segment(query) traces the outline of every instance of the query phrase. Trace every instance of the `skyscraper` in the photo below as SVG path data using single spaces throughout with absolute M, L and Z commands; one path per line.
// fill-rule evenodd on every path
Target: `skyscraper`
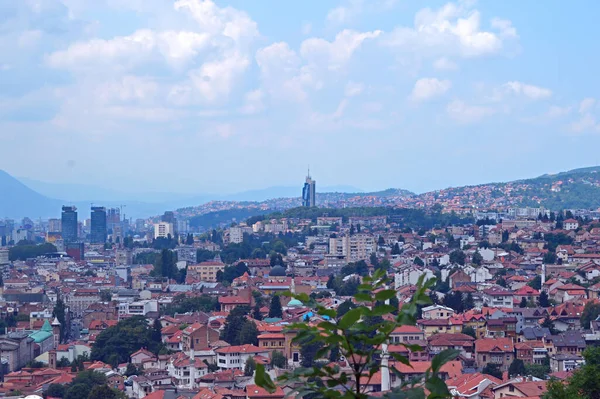
M 304 184 L 302 192 L 302 206 L 307 207 L 312 207 L 316 206 L 316 181 L 312 179 L 310 175 L 310 170 Z
M 78 237 L 78 231 L 77 208 L 74 206 L 63 206 L 62 209 L 61 226 L 62 232 L 62 236 L 65 243 L 77 241 Z
M 91 221 L 90 236 L 90 240 L 92 244 L 105 244 L 107 237 L 107 217 L 106 208 L 102 207 L 91 207 Z

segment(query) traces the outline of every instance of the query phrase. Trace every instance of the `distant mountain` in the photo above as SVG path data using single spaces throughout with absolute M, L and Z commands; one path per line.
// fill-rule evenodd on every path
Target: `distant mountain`
M 0 170 L 0 218 L 6 217 L 18 219 L 27 216 L 34 218 L 42 218 L 55 217 L 60 214 L 61 201 L 44 196 L 31 189 L 4 171 Z

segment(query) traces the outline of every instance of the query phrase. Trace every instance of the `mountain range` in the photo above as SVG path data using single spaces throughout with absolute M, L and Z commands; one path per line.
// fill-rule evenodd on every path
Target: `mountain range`
M 126 193 L 86 185 L 46 183 L 24 178 L 18 179 L 0 169 L 0 217 L 20 218 L 26 216 L 33 218 L 59 217 L 61 205 L 72 204 L 80 208 L 81 218 L 88 218 L 91 203 L 108 207 L 123 207 L 123 213 L 132 218 L 155 216 L 165 211 L 197 206 L 212 201 L 239 201 L 260 202 L 280 198 L 299 198 L 301 188 L 283 186 L 247 191 L 228 195 L 155 193 Z M 555 174 L 546 174 L 535 178 L 471 186 L 455 187 L 419 194 L 400 189 L 392 189 L 367 193 L 357 188 L 348 186 L 320 187 L 318 191 L 319 197 L 331 203 L 336 200 L 343 201 L 357 197 L 379 197 L 394 201 L 403 206 L 419 206 L 437 203 L 446 204 L 450 203 L 470 207 L 537 206 L 542 205 L 549 209 L 600 208 L 600 166 L 576 169 Z M 296 201 L 289 201 L 291 207 Z

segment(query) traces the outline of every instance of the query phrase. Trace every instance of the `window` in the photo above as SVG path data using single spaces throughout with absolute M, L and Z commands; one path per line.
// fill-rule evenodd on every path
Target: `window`
M 298 352 L 294 352 L 293 355 L 293 362 L 298 362 L 299 360 L 299 354 Z
M 514 392 L 515 390 L 514 386 L 510 385 L 509 388 L 509 392 Z

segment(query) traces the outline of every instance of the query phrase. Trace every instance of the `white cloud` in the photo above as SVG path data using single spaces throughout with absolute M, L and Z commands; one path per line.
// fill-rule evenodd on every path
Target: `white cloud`
M 343 67 L 349 60 L 354 52 L 358 49 L 365 40 L 373 39 L 379 36 L 382 32 L 378 30 L 370 32 L 358 32 L 346 29 L 337 34 L 333 42 L 329 42 L 321 38 L 311 38 L 302 42 L 300 49 L 300 55 L 310 63 L 323 63 L 331 70 L 336 70 Z
M 461 123 L 467 124 L 479 122 L 485 118 L 496 113 L 496 111 L 491 107 L 475 105 L 469 105 L 460 100 L 455 100 L 448 104 L 446 110 L 448 115 L 453 119 Z
M 546 117 L 551 118 L 559 118 L 563 117 L 567 115 L 572 112 L 572 107 L 568 106 L 564 107 L 556 106 L 552 105 L 554 106 L 550 106 L 546 114 Z
M 590 111 L 594 106 L 596 102 L 597 101 L 593 98 L 585 98 L 580 102 L 579 109 L 579 113 L 583 114 Z
M 470 4 L 466 2 L 457 4 L 449 3 L 437 10 L 426 8 L 419 11 L 416 15 L 414 21 L 414 27 L 398 27 L 385 36 L 385 44 L 402 52 L 408 52 L 417 54 L 421 56 L 449 56 L 474 57 L 498 53 L 503 47 L 503 39 L 511 39 L 502 35 L 481 29 L 481 17 L 479 11 L 470 9 Z M 501 24 L 506 27 L 509 21 L 505 21 Z
M 423 78 L 416 81 L 410 97 L 414 101 L 419 102 L 428 100 L 433 98 L 438 97 L 444 94 L 450 89 L 452 85 L 449 80 L 440 80 L 436 78 Z
M 327 15 L 326 19 L 328 24 L 332 26 L 338 26 L 351 23 L 361 16 L 368 12 L 377 12 L 389 10 L 395 6 L 398 0 L 371 0 L 367 1 L 363 0 L 344 0 L 341 5 L 330 10 Z
M 508 82 L 503 86 L 504 90 L 510 93 L 518 95 L 522 95 L 529 98 L 533 100 L 538 100 L 550 97 L 552 95 L 552 91 L 549 89 L 527 84 L 520 82 L 516 81 Z
M 304 22 L 301 29 L 301 33 L 304 35 L 308 35 L 311 33 L 312 29 L 312 24 L 308 22 Z
M 593 130 L 597 131 L 600 129 L 600 125 L 597 124 L 595 117 L 588 113 L 583 115 L 580 119 L 570 124 L 569 128 L 572 132 L 577 133 L 581 133 L 588 132 Z
M 442 70 L 456 70 L 458 69 L 458 65 L 456 63 L 449 59 L 445 57 L 441 57 L 434 61 L 433 65 L 435 69 Z
M 346 84 L 345 91 L 345 96 L 348 97 L 352 97 L 358 95 L 362 93 L 364 89 L 364 84 L 350 81 Z
M 518 38 L 517 30 L 513 26 L 511 21 L 498 18 L 493 18 L 491 22 L 491 26 L 496 29 L 500 31 L 500 36 L 508 38 Z
M 259 89 L 246 93 L 245 98 L 244 104 L 241 109 L 240 112 L 247 115 L 256 114 L 262 112 L 265 108 L 264 101 L 263 103 L 264 97 L 264 92 Z

